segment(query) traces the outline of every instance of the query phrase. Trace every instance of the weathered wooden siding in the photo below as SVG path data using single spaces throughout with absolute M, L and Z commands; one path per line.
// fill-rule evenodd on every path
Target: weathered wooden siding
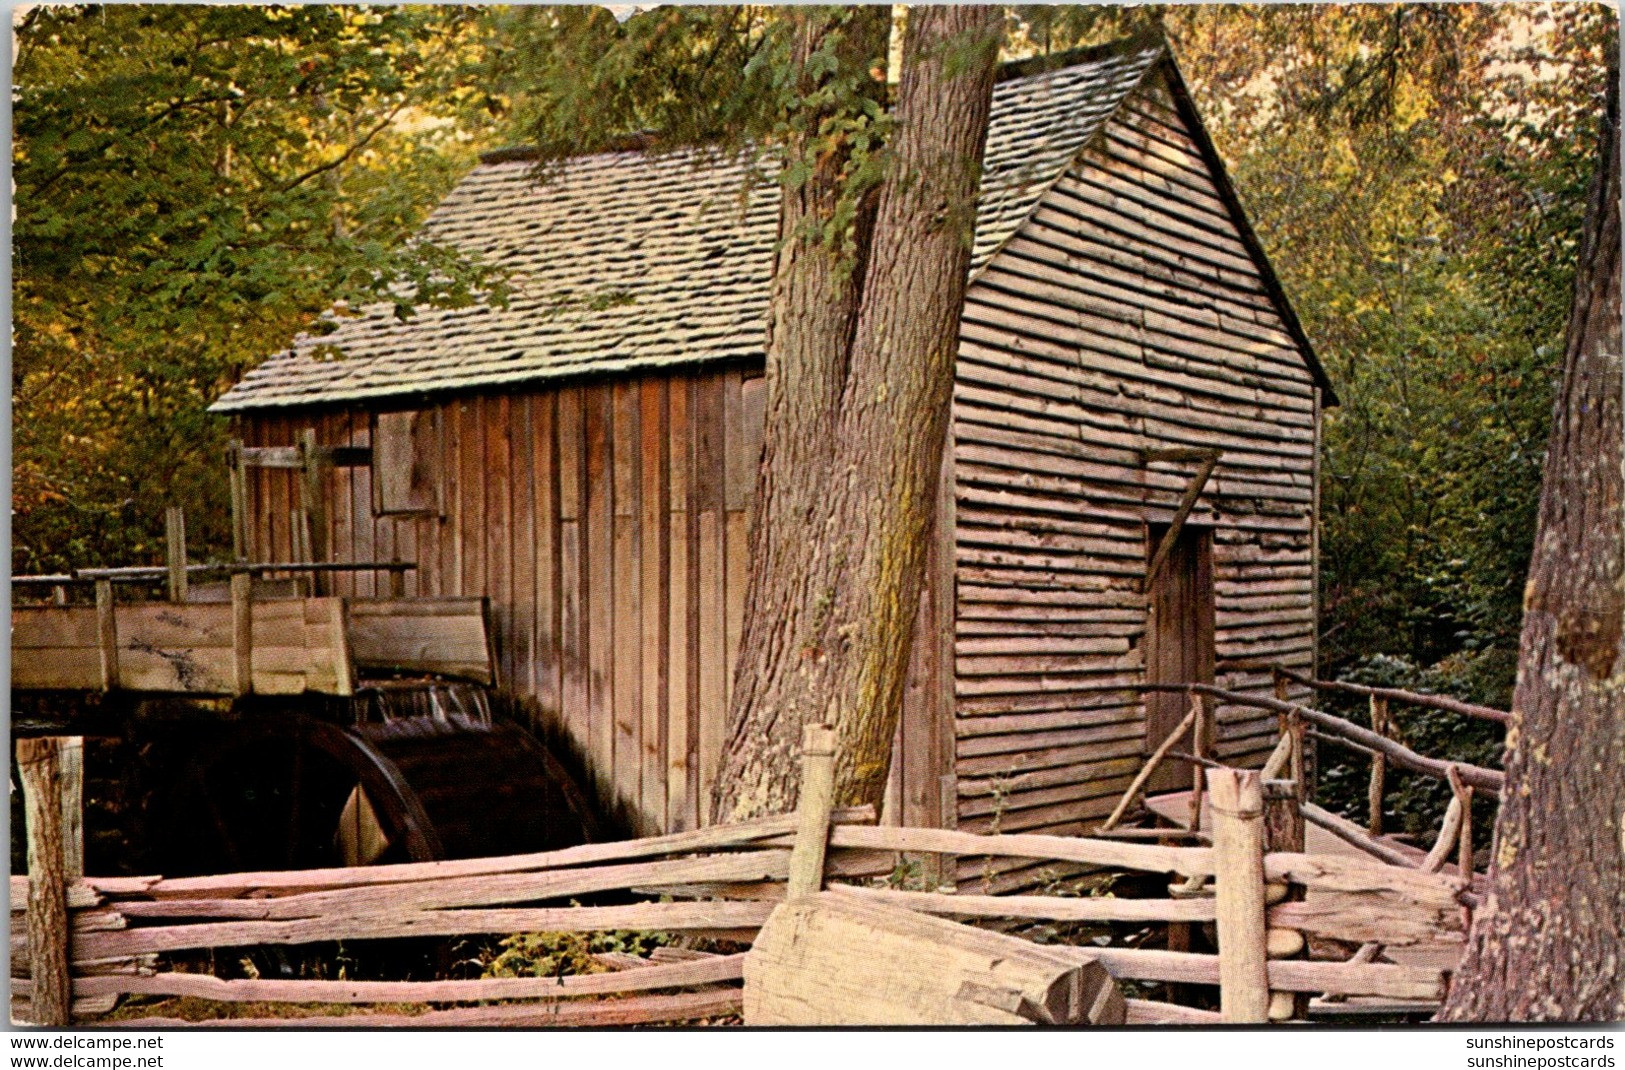
M 1190 522 L 1213 528 L 1218 676 L 1227 687 L 1269 693 L 1268 675 L 1224 671 L 1226 659 L 1272 659 L 1308 666 L 1314 643 L 1312 524 L 1316 414 L 1315 385 L 1166 86 L 1129 97 L 1096 148 L 1055 185 L 1033 216 L 973 284 L 965 314 L 955 401 L 958 602 L 956 679 L 959 824 L 973 830 L 1078 832 L 1110 810 L 1147 748 L 1143 704 L 1120 685 L 1143 680 L 1149 523 L 1168 523 L 1196 464 L 1142 463 L 1136 449 L 1217 446 L 1224 455 Z M 1216 755 L 1227 762 L 1257 762 L 1269 744 L 1273 720 L 1241 708 L 1219 708 Z
M 1148 749 L 1143 701 L 1122 686 L 1145 679 L 1147 525 L 1169 523 L 1195 463 L 1141 463 L 1144 448 L 1218 447 L 1224 454 L 1190 521 L 1211 531 L 1219 683 L 1267 693 L 1267 675 L 1226 669 L 1227 662 L 1277 660 L 1307 668 L 1314 655 L 1314 489 L 1319 398 L 1315 384 L 1173 95 L 1156 80 L 1126 100 L 1089 156 L 1069 171 L 973 283 L 965 312 L 955 394 L 953 442 L 887 806 L 889 819 L 978 830 L 1081 832 L 1107 813 Z M 434 401 L 442 517 L 374 517 L 367 468 L 335 472 L 328 529 L 335 560 L 399 557 L 419 562 L 407 593 L 491 596 L 501 681 L 570 733 L 606 795 L 636 815 L 642 830 L 691 828 L 703 818 L 722 742 L 732 663 L 743 620 L 748 518 L 761 430 L 760 382 L 736 370 L 657 374 Z M 299 427 L 316 425 L 323 444 L 368 445 L 370 414 L 361 410 L 244 418 L 250 445 L 292 444 Z M 289 553 L 290 476 L 259 471 L 252 485 L 254 553 L 272 559 Z M 1247 709 L 1220 707 L 1214 745 L 1221 760 L 1256 764 L 1269 745 L 1274 722 Z M 335 577 L 335 593 L 383 594 L 384 577 Z M 994 883 L 1031 881 L 1018 867 Z
M 400 559 L 419 563 L 406 577 L 407 595 L 484 595 L 490 597 L 500 685 L 535 702 L 537 714 L 569 732 L 598 781 L 600 790 L 637 819 L 641 830 L 690 828 L 700 821 L 720 750 L 732 662 L 742 620 L 746 529 L 761 430 L 760 383 L 734 371 L 644 377 L 434 402 L 443 514 L 435 516 L 374 516 L 368 467 L 337 469 L 330 485 L 329 537 L 334 560 Z M 323 445 L 369 445 L 370 413 L 356 410 L 255 416 L 242 424 L 249 445 L 291 445 L 300 428 L 314 426 Z M 261 560 L 287 560 L 293 487 L 289 472 L 258 470 L 251 475 L 253 554 Z M 387 577 L 364 574 L 332 578 L 334 594 L 385 594 Z

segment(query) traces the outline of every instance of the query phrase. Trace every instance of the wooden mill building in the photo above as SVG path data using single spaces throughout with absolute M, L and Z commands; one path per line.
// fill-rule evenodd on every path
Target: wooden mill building
M 996 87 L 937 528 L 887 815 L 914 824 L 1077 833 L 1106 814 L 1144 756 L 1184 714 L 1181 696 L 1143 700 L 1124 683 L 1208 680 L 1268 693 L 1269 675 L 1231 666 L 1268 659 L 1306 668 L 1314 659 L 1318 427 L 1332 391 L 1248 223 L 1168 52 L 1138 41 L 1010 68 Z M 325 446 L 370 446 L 370 464 L 329 469 L 309 536 L 291 524 L 297 473 L 251 471 L 246 510 L 250 557 L 275 562 L 309 550 L 336 561 L 408 560 L 407 595 L 488 597 L 501 685 L 576 744 L 604 792 L 649 830 L 690 828 L 706 818 L 742 618 L 749 516 L 763 423 L 763 340 L 777 218 L 777 190 L 748 184 L 743 164 L 711 156 L 614 153 L 572 159 L 544 185 L 521 152 L 487 156 L 432 214 L 423 231 L 511 271 L 515 297 L 507 307 L 422 311 L 407 321 L 373 308 L 267 361 L 216 402 L 250 446 L 293 446 L 308 427 Z M 1207 746 L 1226 762 L 1260 761 L 1276 726 L 1257 711 L 1221 706 Z M 383 573 L 335 577 L 334 594 L 387 594 Z

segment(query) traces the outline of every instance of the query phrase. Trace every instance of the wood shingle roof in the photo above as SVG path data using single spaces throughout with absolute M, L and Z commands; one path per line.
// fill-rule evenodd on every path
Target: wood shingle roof
M 326 336 L 305 336 L 249 373 L 211 407 L 218 412 L 339 403 L 759 357 L 762 351 L 778 205 L 776 186 L 750 182 L 746 161 L 700 152 L 660 155 L 625 152 L 573 158 L 545 184 L 534 181 L 532 162 L 510 159 L 476 166 L 425 222 L 423 235 L 477 255 L 510 273 L 512 296 L 507 308 L 424 309 L 401 321 L 385 303 L 340 320 Z M 972 272 L 982 268 L 1029 216 L 1039 200 L 1164 52 L 1154 44 L 1096 51 L 1082 62 L 1000 82 L 995 91 L 973 249 Z

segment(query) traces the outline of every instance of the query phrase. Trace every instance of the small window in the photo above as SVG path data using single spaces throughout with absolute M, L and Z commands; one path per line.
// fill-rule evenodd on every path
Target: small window
M 436 514 L 440 513 L 439 490 L 439 441 L 436 413 L 430 410 L 375 414 L 371 438 L 374 510 L 377 515 Z

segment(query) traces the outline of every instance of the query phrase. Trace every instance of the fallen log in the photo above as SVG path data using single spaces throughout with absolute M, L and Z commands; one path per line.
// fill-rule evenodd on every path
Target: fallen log
M 1126 1020 L 1126 1004 L 1106 969 L 1073 951 L 1044 946 L 832 891 L 799 898 L 776 908 L 745 960 L 744 1021 L 750 1026 L 1120 1024 Z

